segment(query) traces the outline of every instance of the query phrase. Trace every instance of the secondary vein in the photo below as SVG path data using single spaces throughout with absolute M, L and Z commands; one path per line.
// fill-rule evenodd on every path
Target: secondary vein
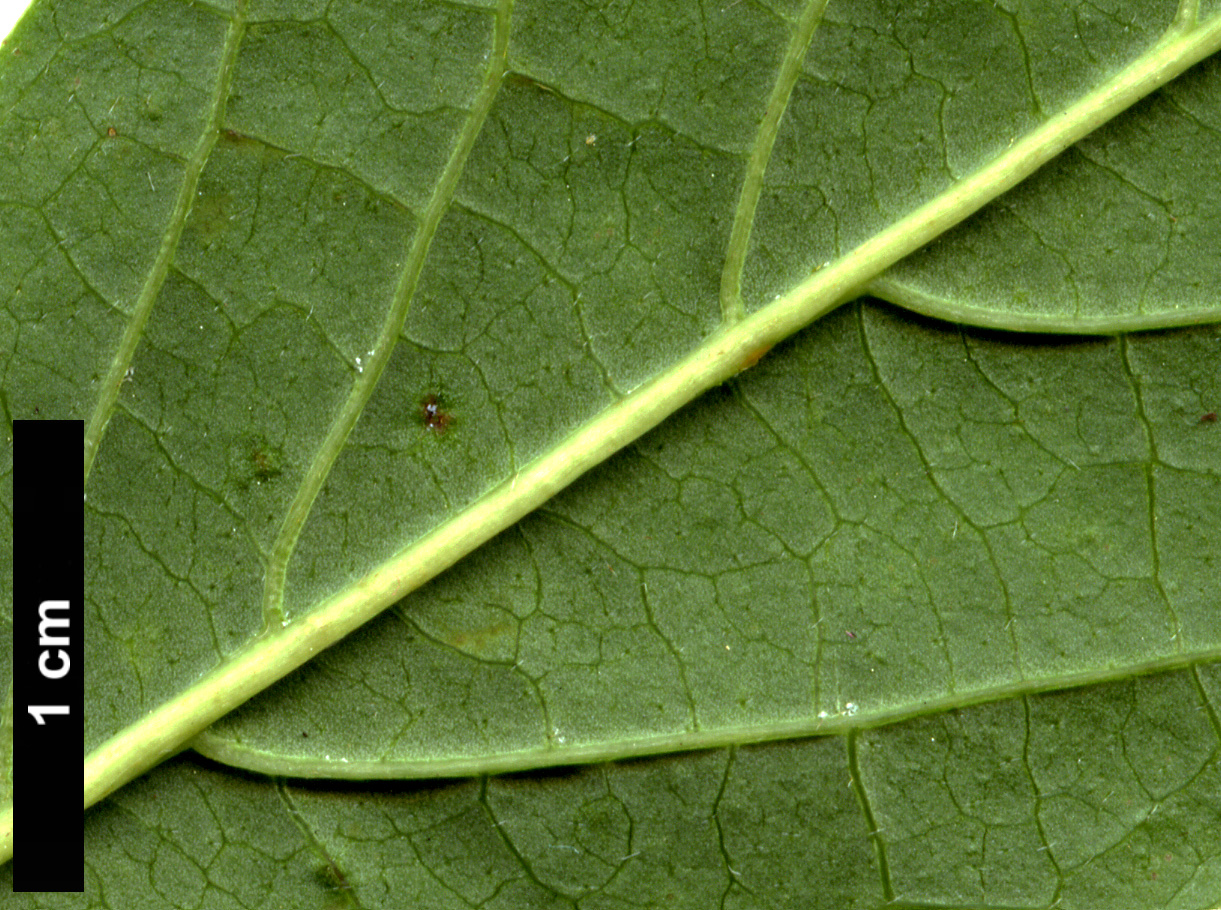
M 707 389 L 721 383 L 758 359 L 758 351 L 779 341 L 855 295 L 882 271 L 932 240 L 1020 182 L 1060 152 L 1221 47 L 1221 13 L 1186 34 L 1168 36 L 1103 85 L 1012 144 L 997 159 L 878 234 L 836 262 L 814 273 L 789 293 L 737 323 L 725 326 L 679 362 L 577 429 L 569 437 L 458 514 L 290 624 L 260 636 L 196 684 L 115 735 L 85 759 L 83 800 L 86 807 L 178 750 L 211 723 L 336 642 L 506 528 Z
M 764 175 L 772 152 L 780 121 L 786 109 L 814 32 L 821 20 L 828 0 L 809 0 L 793 31 L 755 139 L 748 163 L 733 223 L 721 280 L 720 297 L 723 321 L 731 324 L 746 315 L 741 296 L 741 279 Z
M 156 301 L 167 276 L 195 196 L 200 176 L 220 133 L 237 56 L 245 31 L 248 0 L 239 0 L 234 9 L 225 38 L 210 111 L 199 139 L 187 162 L 179 191 L 154 262 L 131 313 L 89 419 L 84 438 L 84 480 L 86 484 L 104 432 L 116 405 L 119 393 Z
M 274 629 L 284 621 L 283 602 L 287 565 L 312 506 L 354 426 L 374 391 L 395 347 L 408 313 L 432 241 L 443 216 L 447 211 L 466 162 L 502 84 L 507 65 L 508 39 L 512 0 L 500 0 L 496 9 L 492 48 L 484 83 L 469 114 L 413 238 L 383 325 L 367 361 L 318 450 L 288 509 L 270 553 L 264 581 L 263 612 L 265 629 Z

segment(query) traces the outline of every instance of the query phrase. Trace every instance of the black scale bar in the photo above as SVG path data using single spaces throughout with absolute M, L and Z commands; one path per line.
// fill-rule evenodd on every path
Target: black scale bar
M 82 458 L 84 425 L 82 421 L 20 420 L 13 423 L 13 725 L 14 891 L 82 892 L 84 885 L 82 792 L 83 732 L 83 507 Z

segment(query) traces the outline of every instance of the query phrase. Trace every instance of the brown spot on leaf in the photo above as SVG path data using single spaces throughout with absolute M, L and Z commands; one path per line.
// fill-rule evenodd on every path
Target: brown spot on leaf
M 254 471 L 254 476 L 259 483 L 264 482 L 278 476 L 282 473 L 282 457 L 278 451 L 262 443 L 256 443 L 251 454 L 251 460 Z
M 428 394 L 420 401 L 420 419 L 425 428 L 440 434 L 445 433 L 453 422 L 453 415 L 446 408 L 440 397 L 435 394 Z

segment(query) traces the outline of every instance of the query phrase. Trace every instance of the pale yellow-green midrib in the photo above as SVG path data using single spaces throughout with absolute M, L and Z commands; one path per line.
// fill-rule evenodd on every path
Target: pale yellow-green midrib
M 1051 157 L 1221 46 L 1220 14 L 1189 33 L 1166 39 L 1100 88 L 1015 143 L 1000 158 L 804 282 L 772 304 L 710 338 L 679 363 L 574 432 L 570 437 L 464 511 L 291 625 L 260 638 L 193 687 L 111 739 L 85 760 L 85 803 L 86 807 L 186 744 L 192 735 L 342 637 L 549 498 L 577 477 L 649 429 L 704 390 L 726 380 L 765 349 L 848 298 L 888 266 L 934 238 L 1034 171 Z

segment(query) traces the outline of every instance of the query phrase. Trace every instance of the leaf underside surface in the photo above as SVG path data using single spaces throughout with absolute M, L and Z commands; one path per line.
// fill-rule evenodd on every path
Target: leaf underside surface
M 12 896 L 13 907 L 1000 907 L 1211 908 L 1221 903 L 1221 242 L 1221 64 L 1210 58 L 1135 106 L 725 384 L 695 401 L 471 555 L 203 733 L 193 754 L 168 761 L 86 814 L 86 894 Z M 293 623 L 463 510 L 741 316 L 755 312 L 989 161 L 1214 4 L 886 3 L 513 3 L 116 0 L 36 5 L 0 53 L 0 404 L 6 419 L 68 418 L 86 421 L 87 748 L 92 750 L 277 625 Z M 10 794 L 11 695 L 0 752 Z M 4 447 L 3 507 L 12 511 L 11 451 Z

